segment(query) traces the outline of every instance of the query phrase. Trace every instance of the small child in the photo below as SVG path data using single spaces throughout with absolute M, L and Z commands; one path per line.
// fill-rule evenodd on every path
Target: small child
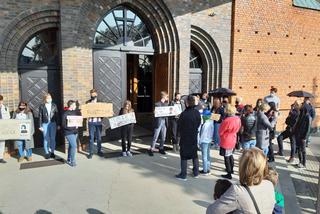
M 203 169 L 199 172 L 204 175 L 209 175 L 210 173 L 211 158 L 210 157 L 210 150 L 211 144 L 213 140 L 214 128 L 214 124 L 212 120 L 211 119 L 211 112 L 208 110 L 204 110 L 202 114 L 203 122 L 200 129 L 199 134 L 199 144 L 201 149 L 203 165 Z
M 216 200 L 220 198 L 232 185 L 232 184 L 229 180 L 225 179 L 218 179 L 214 188 L 214 192 L 213 196 L 214 200 Z M 230 212 L 227 214 L 231 214 L 234 212 Z
M 274 208 L 273 214 L 280 214 L 284 213 L 282 211 L 284 208 L 284 196 L 276 190 L 275 191 L 275 194 L 276 204 Z M 278 174 L 276 170 L 271 167 L 269 167 L 269 171 L 267 176 L 266 179 L 272 182 L 275 188 L 276 189 L 276 188 L 278 181 Z

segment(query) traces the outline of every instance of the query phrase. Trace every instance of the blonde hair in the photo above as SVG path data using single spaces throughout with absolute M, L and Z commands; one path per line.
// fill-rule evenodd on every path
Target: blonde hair
M 278 176 L 279 176 L 277 171 L 271 167 L 268 167 L 268 173 L 265 179 L 270 181 L 272 182 L 274 186 L 276 186 L 278 182 Z
M 269 104 L 265 103 L 262 103 L 259 107 L 259 109 L 257 110 L 264 112 L 264 111 L 268 111 L 270 108 Z
M 266 176 L 267 176 L 268 172 L 267 161 L 266 157 L 262 151 L 263 150 L 261 150 L 257 148 L 253 148 L 248 150 L 244 150 L 244 151 L 239 161 L 239 175 L 240 183 L 245 186 L 248 186 L 259 185 Z
M 48 93 L 44 95 L 43 99 L 45 102 L 48 97 L 49 97 L 53 98 L 52 97 L 50 93 Z
M 236 114 L 236 108 L 230 104 L 227 104 L 225 107 L 225 113 L 228 115 L 232 115 Z
M 126 113 L 128 113 L 133 112 L 132 105 L 131 101 L 130 100 L 126 100 L 124 103 L 123 107 L 123 111 Z M 127 110 L 126 107 L 128 104 L 129 108 Z
M 168 93 L 164 91 L 161 91 L 160 94 L 161 98 L 164 98 L 168 96 Z

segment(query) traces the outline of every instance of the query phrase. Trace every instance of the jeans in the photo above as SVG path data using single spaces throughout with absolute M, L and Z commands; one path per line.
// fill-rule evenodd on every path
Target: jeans
M 76 162 L 75 159 L 76 152 L 77 146 L 77 134 L 69 134 L 71 135 L 67 135 L 66 138 L 69 144 L 68 149 L 68 156 L 67 161 L 73 164 Z
M 24 151 L 25 145 L 25 141 L 23 140 L 18 140 L 20 141 L 16 141 L 16 142 L 18 149 L 19 155 L 20 157 L 24 157 L 25 155 Z M 30 148 L 31 149 L 26 149 L 26 157 L 31 157 L 32 155 L 32 149 Z
M 151 147 L 151 149 L 155 149 L 155 146 L 157 141 L 160 134 L 161 132 L 160 147 L 158 147 L 162 150 L 164 148 L 164 144 L 166 137 L 166 133 L 167 129 L 166 127 L 165 120 L 161 120 L 160 122 L 160 126 L 159 127 L 154 129 L 154 133 L 152 142 Z
M 50 152 L 53 153 L 54 153 L 56 146 L 56 138 L 57 126 L 55 122 L 50 122 L 48 123 L 43 123 L 42 126 L 43 130 L 44 144 L 44 150 L 46 154 L 49 154 L 49 145 L 50 147 Z M 50 141 L 50 145 L 49 143 Z
M 203 164 L 203 171 L 206 172 L 210 171 L 211 162 L 210 153 L 210 145 L 211 147 L 210 143 L 212 142 L 208 143 L 203 143 L 199 144 L 201 145 L 202 158 Z
M 250 149 L 256 146 L 256 140 L 251 140 L 247 141 L 242 144 L 242 148 L 245 149 Z
M 122 152 L 125 152 L 130 151 L 131 147 L 132 140 L 133 128 L 133 124 L 131 124 L 121 127 L 121 132 L 122 148 Z M 127 140 L 127 144 L 126 146 L 126 142 Z
M 288 138 L 290 139 L 291 149 L 291 157 L 294 157 L 295 147 L 294 139 L 291 132 L 287 129 L 281 133 L 277 138 L 278 146 L 279 150 L 279 154 L 283 154 L 283 140 Z
M 265 156 L 266 155 L 267 156 L 269 151 L 269 147 L 265 147 L 267 148 L 262 148 L 262 150 Z
M 306 166 L 306 140 L 299 138 L 298 136 L 296 140 L 297 144 L 297 149 L 299 160 L 299 162 L 305 166 Z
M 100 153 L 102 148 L 101 145 L 101 141 L 102 123 L 100 122 L 90 122 L 88 123 L 89 129 L 89 136 L 90 140 L 89 145 L 89 154 L 93 154 L 93 150 L 95 135 L 96 133 L 97 147 L 98 153 Z
M 170 120 L 171 130 L 172 144 L 174 144 L 178 145 L 180 140 L 180 138 L 178 132 L 178 120 L 175 118 L 173 118 Z
M 192 158 L 193 164 L 193 174 L 194 176 L 198 176 L 199 174 L 199 162 L 198 158 L 194 158 L 193 160 Z M 181 158 L 181 176 L 186 177 L 187 177 L 187 164 L 188 160 L 182 160 Z
M 220 123 L 214 123 L 214 145 L 219 146 L 220 146 L 220 140 L 219 131 Z

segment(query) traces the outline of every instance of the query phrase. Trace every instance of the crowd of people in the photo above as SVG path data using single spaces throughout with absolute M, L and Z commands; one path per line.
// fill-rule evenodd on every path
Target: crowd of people
M 278 180 L 278 176 L 275 170 L 269 168 L 267 163 L 275 161 L 275 154 L 273 148 L 273 139 L 277 138 L 278 148 L 276 155 L 284 156 L 283 140 L 289 137 L 291 146 L 290 157 L 288 163 L 295 163 L 296 153 L 299 159 L 297 166 L 302 169 L 306 168 L 306 148 L 309 142 L 310 130 L 312 121 L 315 117 L 315 110 L 311 104 L 310 99 L 306 97 L 303 102 L 296 100 L 291 106 L 289 114 L 285 122 L 288 127 L 276 138 L 276 126 L 279 116 L 280 102 L 276 88 L 271 88 L 270 94 L 263 99 L 257 99 L 256 105 L 243 104 L 242 98 L 237 97 L 234 106 L 229 102 L 229 97 L 214 97 L 211 103 L 209 99 L 209 95 L 205 93 L 201 96 L 189 95 L 183 100 L 180 93 L 175 93 L 174 99 L 169 102 L 169 95 L 165 92 L 160 92 L 161 99 L 155 103 L 155 107 L 176 106 L 180 109 L 181 114 L 169 117 L 154 117 L 153 137 L 148 154 L 153 157 L 155 152 L 166 155 L 164 144 L 167 138 L 166 134 L 169 133 L 169 138 L 173 146 L 173 151 L 180 154 L 181 172 L 175 177 L 180 180 L 187 180 L 187 169 L 188 159 L 193 161 L 193 175 L 196 179 L 200 175 L 209 175 L 211 168 L 211 159 L 210 154 L 211 148 L 218 149 L 220 154 L 224 159 L 226 174 L 221 176 L 227 180 L 218 180 L 215 187 L 214 194 L 215 202 L 208 207 L 207 213 L 244 213 L 254 210 L 258 213 L 280 213 L 283 206 L 283 196 L 274 190 Z M 78 101 L 69 100 L 61 118 L 57 105 L 53 103 L 51 95 L 47 94 L 44 98 L 44 102 L 39 108 L 39 128 L 34 126 L 33 115 L 27 103 L 21 101 L 11 117 L 10 112 L 3 102 L 3 96 L 0 95 L 0 119 L 12 119 L 23 120 L 28 119 L 32 122 L 31 135 L 35 133 L 35 128 L 39 129 L 43 135 L 43 147 L 46 159 L 55 158 L 56 140 L 57 130 L 62 129 L 65 137 L 69 144 L 67 162 L 72 167 L 76 166 L 76 155 L 78 132 L 79 127 L 68 127 L 67 122 L 68 116 L 81 116 Z M 88 118 L 89 146 L 87 158 L 92 159 L 95 140 L 97 144 L 97 154 L 103 157 L 101 134 L 102 136 L 102 118 Z M 128 124 L 121 127 L 122 156 L 132 156 L 131 150 L 132 138 L 134 124 Z M 32 161 L 32 150 L 34 146 L 34 141 L 32 137 L 30 140 L 15 140 L 15 145 L 18 150 L 18 161 L 21 162 L 25 159 Z M 239 170 L 240 184 L 233 184 L 229 182 L 234 172 L 234 151 L 242 148 L 242 153 L 239 163 Z M 134 112 L 131 102 L 126 100 L 118 115 Z M 86 103 L 98 103 L 98 90 L 92 89 L 90 93 L 90 98 Z M 0 141 L 0 163 L 5 163 L 3 158 L 4 148 L 4 141 Z M 198 154 L 200 150 L 202 162 L 202 170 L 200 170 Z M 155 146 L 159 140 L 159 147 Z

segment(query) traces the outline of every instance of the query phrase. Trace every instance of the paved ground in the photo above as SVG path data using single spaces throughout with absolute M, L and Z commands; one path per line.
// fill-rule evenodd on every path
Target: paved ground
M 91 160 L 87 160 L 83 154 L 77 154 L 78 167 L 72 168 L 65 164 L 40 168 L 20 170 L 16 158 L 8 159 L 8 164 L 0 166 L 0 213 L 9 214 L 23 213 L 66 214 L 72 213 L 107 214 L 151 214 L 170 213 L 178 214 L 182 213 L 203 214 L 206 208 L 212 201 L 212 191 L 216 180 L 225 173 L 223 161 L 216 150 L 212 150 L 213 163 L 212 170 L 212 175 L 195 179 L 190 176 L 186 182 L 177 181 L 173 176 L 179 172 L 179 156 L 171 151 L 165 156 L 156 155 L 152 157 L 147 156 L 143 150 L 149 147 L 144 143 L 150 142 L 150 138 L 135 138 L 134 149 L 138 152 L 134 157 L 130 158 L 119 157 L 120 153 L 120 143 L 115 142 L 103 144 L 107 153 L 105 158 L 95 157 Z M 286 204 L 286 212 L 291 214 L 300 213 L 300 204 L 304 213 L 314 213 L 314 185 L 318 179 L 315 167 L 318 167 L 318 162 L 308 161 L 308 171 L 301 172 L 291 166 L 287 165 L 284 158 L 278 157 L 275 165 L 280 173 L 281 190 L 285 196 Z M 41 156 L 35 154 L 33 159 L 44 161 Z M 61 157 L 65 158 L 65 154 L 59 153 Z M 239 155 L 237 151 L 235 159 L 237 160 Z M 235 175 L 234 183 L 238 181 Z M 286 150 L 290 149 L 286 143 Z M 299 197 L 296 197 L 296 189 Z M 306 178 L 304 173 L 308 173 Z

